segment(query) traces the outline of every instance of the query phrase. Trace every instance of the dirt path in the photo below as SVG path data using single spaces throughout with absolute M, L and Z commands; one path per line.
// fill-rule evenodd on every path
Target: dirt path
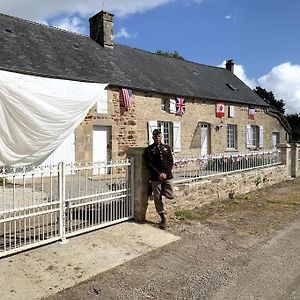
M 173 220 L 169 226 L 168 231 L 181 237 L 179 241 L 163 247 L 99 275 L 83 283 L 52 296 L 47 300 L 62 299 L 133 299 L 261 299 L 300 299 L 300 238 L 300 180 L 297 179 L 266 189 L 204 207 L 192 212 L 182 211 L 178 212 L 178 219 Z

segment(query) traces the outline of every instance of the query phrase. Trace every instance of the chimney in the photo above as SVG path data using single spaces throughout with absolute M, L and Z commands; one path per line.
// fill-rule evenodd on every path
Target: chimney
M 232 72 L 233 74 L 234 72 L 234 62 L 231 58 L 230 60 L 227 60 L 226 63 L 226 69 Z
M 114 44 L 113 39 L 113 19 L 114 15 L 110 13 L 102 11 L 101 11 L 89 19 L 90 25 L 90 37 L 99 44 L 103 47 L 113 48 Z

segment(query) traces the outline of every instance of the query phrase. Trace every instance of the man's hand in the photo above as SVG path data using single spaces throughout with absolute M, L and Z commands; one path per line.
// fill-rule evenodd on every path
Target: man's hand
M 160 173 L 159 179 L 161 180 L 159 181 L 164 181 L 167 177 L 168 176 L 164 173 Z

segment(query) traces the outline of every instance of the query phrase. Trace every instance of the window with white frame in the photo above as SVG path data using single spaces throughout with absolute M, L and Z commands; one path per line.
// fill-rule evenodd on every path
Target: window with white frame
M 250 145 L 253 147 L 257 147 L 258 141 L 258 130 L 257 126 L 253 125 L 251 125 L 251 132 Z
M 166 144 L 170 146 L 174 152 L 178 152 L 181 151 L 181 126 L 180 122 L 157 121 L 156 121 L 149 121 L 148 124 L 148 141 L 150 145 L 153 141 L 152 137 L 152 133 L 154 129 L 160 129 L 162 133 L 162 143 Z
M 158 121 L 157 124 L 157 128 L 161 130 L 162 134 L 162 137 L 163 143 L 169 145 L 171 148 L 173 145 L 173 123 L 171 122 Z
M 234 149 L 238 148 L 237 147 L 237 126 L 232 124 L 228 124 L 227 127 L 227 148 Z
M 107 90 L 102 90 L 99 95 L 98 100 L 96 104 L 96 109 L 98 114 L 107 114 L 108 112 L 108 94 Z
M 254 149 L 259 148 L 263 148 L 264 140 L 264 133 L 263 126 L 251 125 L 247 124 L 249 125 L 246 125 L 246 147 L 249 148 Z
M 272 132 L 272 147 L 275 148 L 276 148 L 276 146 L 279 142 L 280 144 L 280 139 L 279 132 Z
M 168 99 L 164 98 L 162 99 L 161 100 L 161 110 L 169 113 L 174 114 L 176 113 L 176 100 L 174 99 Z

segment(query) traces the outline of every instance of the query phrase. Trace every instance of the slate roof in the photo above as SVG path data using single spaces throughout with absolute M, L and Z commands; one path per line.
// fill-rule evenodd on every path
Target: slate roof
M 126 87 L 146 91 L 166 93 L 166 94 L 217 100 L 224 100 L 230 102 L 266 106 L 270 106 L 232 73 L 227 69 L 209 66 L 162 56 L 138 49 L 116 44 L 113 49 L 104 48 L 95 42 L 90 37 L 46 26 L 18 18 L 0 14 L 0 69 L 42 76 L 90 82 L 109 83 L 113 86 Z M 227 84 L 233 85 L 238 91 L 231 90 Z

